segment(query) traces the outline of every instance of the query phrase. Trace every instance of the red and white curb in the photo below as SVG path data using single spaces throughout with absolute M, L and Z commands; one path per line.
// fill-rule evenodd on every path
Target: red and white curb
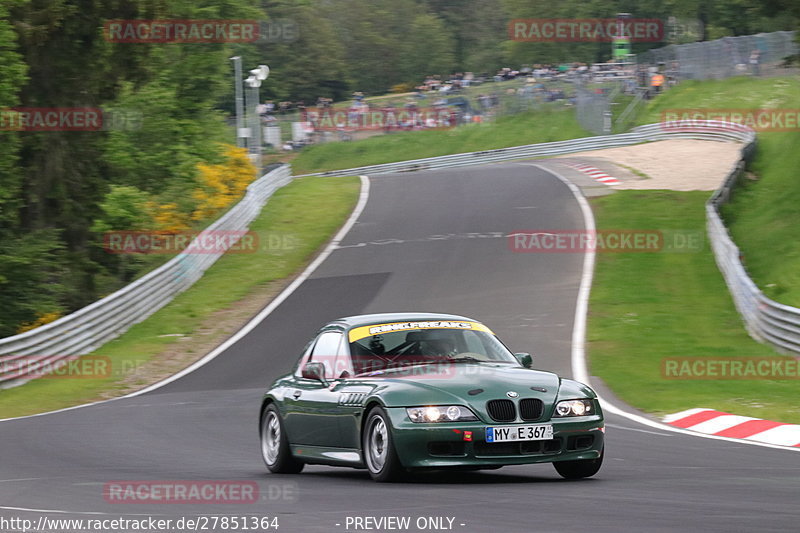
M 567 163 L 568 166 L 572 167 L 589 176 L 596 181 L 609 185 L 614 185 L 619 184 L 622 182 L 616 178 L 611 176 L 595 167 L 583 164 L 573 163 Z
M 741 439 L 782 446 L 800 447 L 800 425 L 796 425 L 736 415 L 705 408 L 696 408 L 669 415 L 664 418 L 664 422 L 673 426 L 701 433 L 724 437 Z

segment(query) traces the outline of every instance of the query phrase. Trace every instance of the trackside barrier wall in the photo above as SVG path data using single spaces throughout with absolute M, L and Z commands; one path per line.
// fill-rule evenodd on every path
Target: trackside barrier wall
M 20 384 L 31 377 L 26 375 L 35 365 L 50 366 L 88 353 L 125 332 L 128 328 L 150 316 L 171 301 L 175 296 L 195 283 L 212 264 L 223 255 L 224 249 L 210 253 L 181 253 L 163 265 L 123 288 L 75 312 L 43 326 L 17 335 L 0 339 L 0 387 Z M 291 169 L 287 164 L 271 171 L 249 185 L 243 199 L 207 228 L 203 232 L 222 231 L 245 231 L 275 191 L 292 181 Z

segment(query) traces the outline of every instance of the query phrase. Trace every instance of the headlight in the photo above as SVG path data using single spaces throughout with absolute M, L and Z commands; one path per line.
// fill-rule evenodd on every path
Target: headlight
M 586 416 L 594 414 L 594 403 L 592 399 L 579 399 L 577 400 L 568 400 L 557 402 L 554 415 L 556 417 L 583 416 Z
M 406 409 L 409 418 L 412 422 L 419 423 L 450 422 L 471 421 L 478 420 L 476 416 L 467 408 L 455 405 L 448 406 L 435 406 L 413 407 Z

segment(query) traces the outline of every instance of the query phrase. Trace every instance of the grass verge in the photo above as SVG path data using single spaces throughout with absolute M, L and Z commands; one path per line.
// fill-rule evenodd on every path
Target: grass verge
M 258 253 L 227 254 L 215 263 L 196 284 L 146 320 L 134 326 L 121 336 L 93 352 L 110 362 L 111 376 L 76 379 L 41 378 L 11 389 L 0 390 L 0 418 L 19 416 L 52 410 L 92 401 L 129 391 L 131 376 L 144 365 L 170 350 L 182 339 L 192 336 L 209 315 L 231 308 L 255 290 L 294 276 L 305 267 L 348 217 L 357 202 L 360 185 L 358 178 L 299 178 L 277 191 L 250 228 L 259 235 Z M 187 363 L 200 358 L 205 353 L 195 353 Z M 140 388 L 148 382 L 133 383 Z M 223 332 L 223 338 L 231 334 L 231 330 Z
M 800 424 L 800 406 L 796 403 L 798 380 L 704 380 L 666 379 L 662 373 L 663 359 L 692 357 L 777 357 L 772 349 L 751 339 L 747 334 L 716 264 L 709 245 L 706 241 L 701 252 L 598 253 L 591 298 L 587 340 L 592 374 L 601 377 L 623 401 L 654 414 L 661 415 L 697 407 L 707 407 L 737 414 Z M 658 191 L 618 191 L 614 194 L 592 200 L 598 229 L 640 229 L 681 230 L 705 235 L 704 205 L 709 192 Z
M 573 108 L 558 110 L 520 113 L 516 115 L 497 118 L 494 122 L 468 125 L 453 129 L 400 133 L 378 136 L 354 142 L 336 142 L 307 147 L 292 163 L 293 171 L 298 174 L 349 168 L 445 155 L 585 137 L 591 135 L 581 128 L 576 119 Z
M 742 415 L 800 424 L 796 380 L 703 380 L 667 379 L 663 373 L 664 359 L 685 357 L 710 358 L 780 357 L 770 348 L 748 337 L 707 242 L 702 251 L 694 253 L 652 253 L 598 254 L 591 299 L 587 340 L 592 374 L 601 377 L 622 400 L 657 416 L 697 407 L 707 407 Z M 722 211 L 736 241 L 744 251 L 747 268 L 764 291 L 784 302 L 800 305 L 800 227 L 796 223 L 800 214 L 800 187 L 795 174 L 800 162 L 800 140 L 796 132 L 765 132 L 758 135 L 759 148 L 752 167 L 760 179 L 737 190 L 734 201 Z M 789 108 L 800 99 L 800 88 L 795 77 L 760 79 L 745 77 L 717 81 L 685 82 L 651 102 L 638 118 L 638 124 L 658 122 L 664 109 L 726 109 Z M 704 204 L 709 196 L 709 192 L 619 191 L 612 195 L 591 200 L 599 229 L 637 228 L 705 232 Z
M 795 126 L 793 131 L 759 131 L 757 153 L 749 168 L 758 179 L 747 181 L 735 191 L 732 202 L 722 208 L 722 214 L 734 240 L 742 251 L 746 268 L 760 289 L 768 296 L 784 304 L 800 307 L 800 196 L 800 181 L 797 176 L 800 165 L 800 136 Z M 639 123 L 657 122 L 664 109 L 708 108 L 727 109 L 753 109 L 764 108 L 794 110 L 795 118 L 800 100 L 800 80 L 797 76 L 772 78 L 740 77 L 717 81 L 683 83 L 653 101 Z

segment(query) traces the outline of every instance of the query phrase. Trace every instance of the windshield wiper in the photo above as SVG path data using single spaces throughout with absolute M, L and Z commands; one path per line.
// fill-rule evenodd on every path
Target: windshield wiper
M 460 356 L 458 357 L 449 358 L 443 361 L 450 363 L 469 362 L 477 362 L 479 363 L 490 362 L 485 360 L 476 358 L 471 356 Z
M 387 369 L 398 368 L 409 366 L 421 365 L 425 364 L 429 364 L 433 361 L 400 361 L 396 362 L 388 363 Z

